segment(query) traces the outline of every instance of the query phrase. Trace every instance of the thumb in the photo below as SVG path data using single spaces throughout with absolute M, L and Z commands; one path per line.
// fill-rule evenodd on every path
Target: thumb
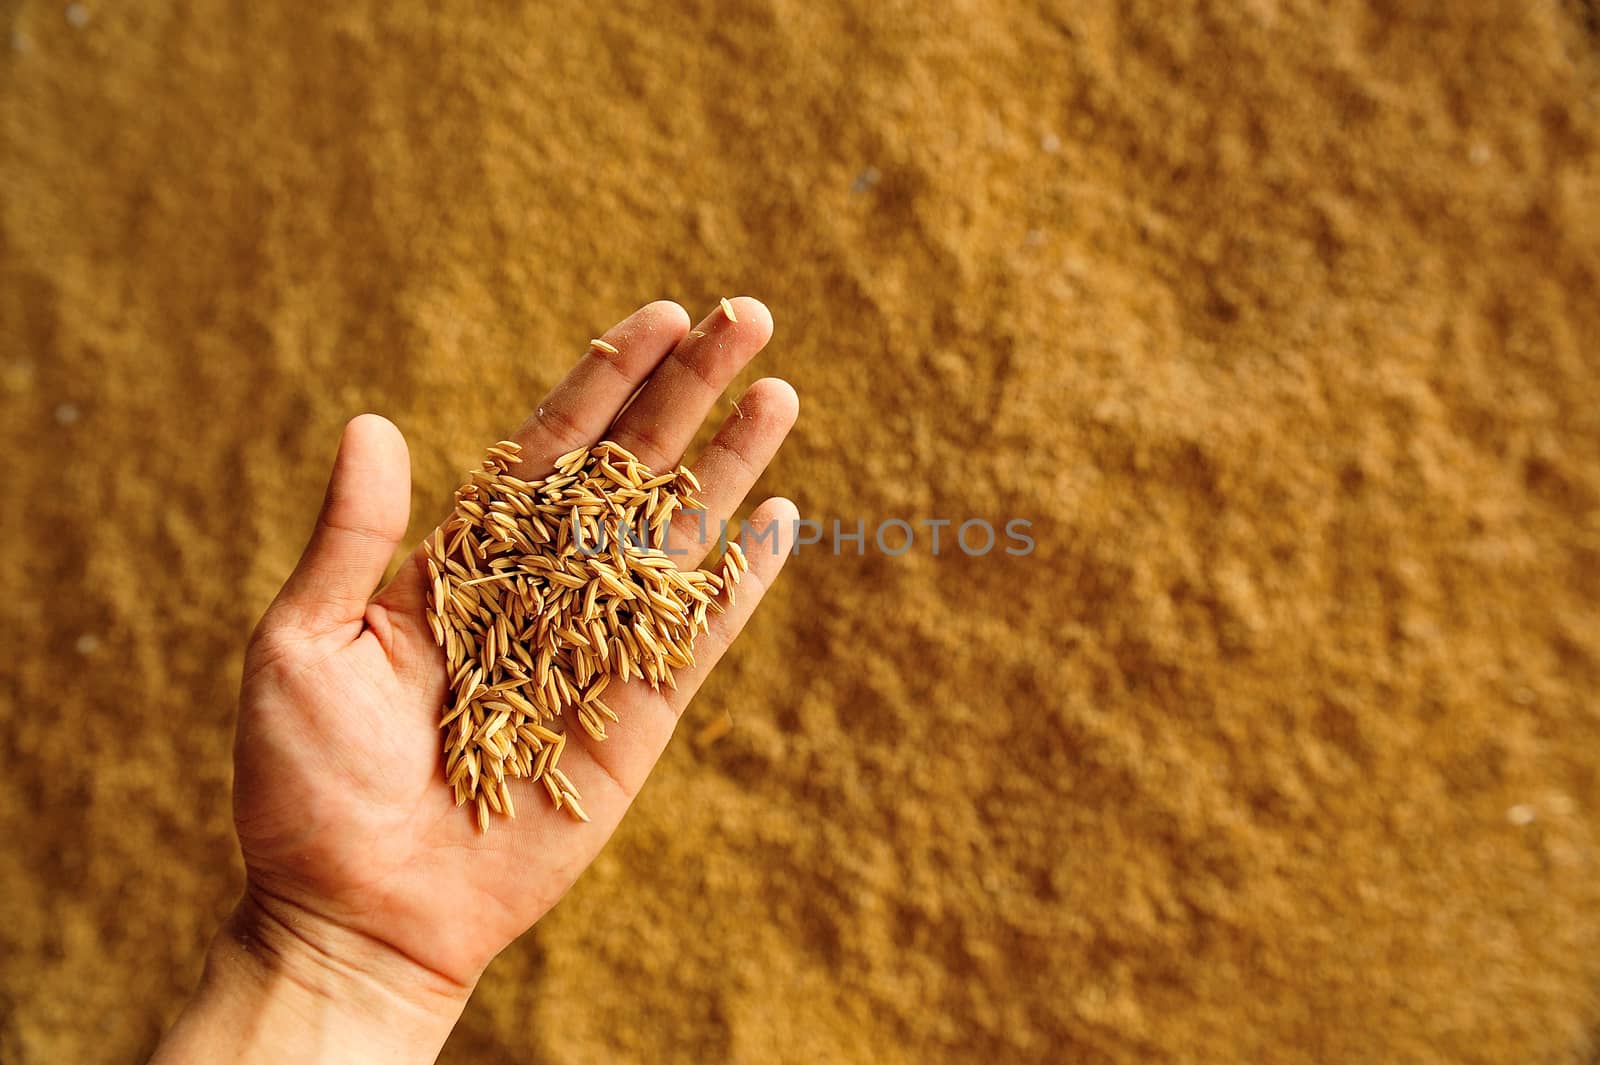
M 409 452 L 401 432 L 388 420 L 375 414 L 363 414 L 350 421 L 344 430 L 318 521 L 299 563 L 281 591 L 275 605 L 290 611 L 307 635 L 320 635 L 361 619 L 407 529 L 410 506 Z

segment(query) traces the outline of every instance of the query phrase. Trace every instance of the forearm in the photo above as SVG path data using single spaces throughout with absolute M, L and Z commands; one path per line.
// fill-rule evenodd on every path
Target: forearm
M 290 923 L 294 917 L 267 909 L 248 894 L 219 932 L 209 951 L 200 986 L 156 1052 L 151 1065 L 186 1065 L 203 1062 L 408 1063 L 433 1063 L 464 1005 L 470 989 L 402 969 L 411 963 L 380 955 L 370 944 L 340 942 L 312 945 Z

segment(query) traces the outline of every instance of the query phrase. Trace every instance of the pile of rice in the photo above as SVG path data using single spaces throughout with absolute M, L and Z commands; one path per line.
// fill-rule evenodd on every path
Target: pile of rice
M 709 629 L 709 615 L 728 605 L 748 564 L 738 543 L 729 540 L 716 570 L 680 569 L 677 560 L 701 538 L 679 533 L 680 546 L 667 538 L 672 519 L 686 513 L 705 520 L 698 479 L 686 466 L 658 475 L 624 448 L 610 440 L 563 455 L 550 475 L 532 482 L 508 473 L 521 459 L 520 445 L 506 440 L 491 447 L 483 464 L 457 492 L 454 511 L 425 545 L 430 627 L 446 657 L 450 690 L 441 720 L 446 776 L 458 806 L 474 802 L 480 830 L 487 830 L 491 812 L 515 817 L 508 778 L 541 781 L 553 805 L 587 821 L 577 790 L 559 764 L 573 720 L 592 740 L 605 740 L 607 723 L 619 720 L 603 696 L 613 682 L 642 681 L 655 690 L 676 687 L 673 671 L 694 664 L 694 638 Z

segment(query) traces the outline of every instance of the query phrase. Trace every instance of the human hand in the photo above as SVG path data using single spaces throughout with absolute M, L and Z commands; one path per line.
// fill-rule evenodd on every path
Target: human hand
M 270 987 L 292 1017 L 320 1016 L 330 1027 L 319 1048 L 330 1053 L 395 1051 L 397 1060 L 432 1060 L 488 961 L 552 907 L 603 847 L 666 745 L 682 710 L 740 630 L 787 557 L 797 513 L 786 499 L 769 499 L 751 517 L 758 530 L 777 521 L 778 535 L 750 553 L 750 573 L 736 601 L 695 645 L 697 665 L 677 674 L 678 689 L 655 691 L 637 679 L 606 694 L 620 718 L 602 744 L 571 728 L 562 766 L 583 794 L 589 823 L 575 823 L 516 780 L 518 816 L 479 834 L 471 806 L 458 808 L 443 778 L 438 721 L 446 693 L 445 663 L 427 624 L 422 553 L 414 550 L 388 584 L 374 593 L 408 525 L 409 463 L 405 442 L 392 423 L 364 414 L 346 427 L 321 515 L 304 556 L 257 628 L 247 651 L 235 749 L 235 818 L 247 872 L 245 896 L 212 951 L 206 984 L 225 985 L 198 1019 L 186 1015 L 163 1048 L 173 1061 L 207 1015 L 210 1028 L 275 1027 L 259 993 Z M 733 302 L 737 321 L 716 310 L 691 333 L 684 310 L 671 302 L 649 304 L 603 335 L 616 354 L 592 347 L 512 437 L 524 446 L 520 477 L 542 477 L 557 455 L 604 438 L 615 439 L 656 469 L 674 466 L 731 378 L 768 342 L 772 319 L 760 302 L 743 297 Z M 799 404 L 791 386 L 767 378 L 751 386 L 693 467 L 702 484 L 709 540 L 742 501 L 793 425 Z M 697 566 L 710 547 L 693 516 L 685 515 L 670 530 L 674 550 L 687 546 L 683 566 Z

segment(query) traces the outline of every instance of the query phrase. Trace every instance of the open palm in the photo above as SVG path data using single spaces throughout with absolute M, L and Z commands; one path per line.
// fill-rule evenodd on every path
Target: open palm
M 388 585 L 376 590 L 409 522 L 409 461 L 403 437 L 387 420 L 367 414 L 350 422 L 341 443 L 322 513 L 303 559 L 263 618 L 247 653 L 236 744 L 235 816 L 247 869 L 248 897 L 272 922 L 328 952 L 335 936 L 358 936 L 451 986 L 470 987 L 490 958 L 552 907 L 604 845 L 661 753 L 684 706 L 744 623 L 785 560 L 796 516 L 788 500 L 768 499 L 751 518 L 758 530 L 775 521 L 778 533 L 750 551 L 751 570 L 735 603 L 696 644 L 697 665 L 678 674 L 678 690 L 655 692 L 638 680 L 606 694 L 621 720 L 602 744 L 573 728 L 562 766 L 582 793 L 589 824 L 552 809 L 536 783 L 512 781 L 518 816 L 479 834 L 471 807 L 457 808 L 443 778 L 438 720 L 446 692 L 445 663 L 428 629 L 420 551 L 411 554 Z M 592 347 L 512 437 L 523 445 L 522 477 L 543 476 L 557 455 L 604 438 L 614 439 L 657 468 L 675 465 L 727 384 L 770 338 L 771 318 L 759 301 L 742 298 L 732 303 L 737 320 L 717 310 L 692 332 L 683 309 L 667 301 L 646 306 L 603 335 L 616 354 Z M 765 378 L 751 387 L 693 467 L 704 488 L 710 535 L 736 510 L 795 422 L 797 397 L 783 381 Z M 673 549 L 690 548 L 679 564 L 695 566 L 707 551 L 696 520 L 685 516 L 671 530 Z

